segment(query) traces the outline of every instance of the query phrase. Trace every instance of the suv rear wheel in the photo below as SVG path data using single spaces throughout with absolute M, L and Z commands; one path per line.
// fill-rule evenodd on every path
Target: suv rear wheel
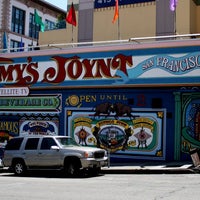
M 19 176 L 20 176 L 24 175 L 26 171 L 26 167 L 23 161 L 21 160 L 16 160 L 15 162 L 14 160 L 13 167 L 14 173 Z

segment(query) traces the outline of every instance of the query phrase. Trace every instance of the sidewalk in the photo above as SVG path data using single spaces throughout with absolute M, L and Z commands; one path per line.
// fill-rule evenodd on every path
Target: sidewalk
M 192 162 L 175 162 L 177 161 L 171 162 L 159 162 L 153 161 L 155 162 L 144 162 L 124 163 L 111 163 L 109 167 L 103 167 L 101 171 L 102 171 L 103 174 L 186 174 L 199 173 L 200 175 L 200 167 L 195 168 Z M 0 173 L 4 173 L 9 171 L 7 170 L 9 169 L 0 167 Z
M 200 173 L 200 171 L 199 169 L 194 167 L 192 162 L 177 162 L 173 161 L 175 162 L 160 163 L 162 162 L 144 162 L 124 163 L 116 163 L 112 164 L 108 167 L 103 167 L 102 169 L 102 173 L 109 174 L 140 174 L 144 173 L 149 174 L 166 173 L 170 174 L 174 173 L 178 174 L 193 173 Z

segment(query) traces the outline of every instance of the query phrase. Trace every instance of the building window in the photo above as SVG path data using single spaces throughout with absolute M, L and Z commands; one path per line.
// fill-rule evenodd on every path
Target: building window
M 28 44 L 28 51 L 33 51 L 34 50 L 33 43 L 32 44 Z
M 13 6 L 12 11 L 12 22 L 11 29 L 12 31 L 17 33 L 22 34 L 24 35 L 25 29 L 25 11 L 24 11 Z
M 51 21 L 47 20 L 45 20 L 45 30 L 51 30 L 55 29 L 55 23 Z
M 21 45 L 20 43 L 22 43 L 14 40 L 11 40 L 10 43 L 10 49 L 11 47 L 10 52 L 16 52 L 23 51 L 22 49 L 21 47 L 20 49 Z M 23 45 L 24 45 L 24 44 L 23 43 Z
M 40 25 L 36 24 L 35 21 L 34 14 L 31 14 L 30 12 L 29 21 L 29 37 L 37 39 L 39 38 Z

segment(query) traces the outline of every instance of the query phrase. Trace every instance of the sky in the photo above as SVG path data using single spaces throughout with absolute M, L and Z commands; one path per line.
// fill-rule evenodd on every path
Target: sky
M 66 11 L 67 9 L 67 1 L 69 0 L 44 0 L 47 2 L 56 6 L 57 7 L 58 7 Z

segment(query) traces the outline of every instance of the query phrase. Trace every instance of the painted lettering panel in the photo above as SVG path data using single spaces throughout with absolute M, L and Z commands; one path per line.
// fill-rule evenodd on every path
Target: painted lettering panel
M 76 86 L 115 86 L 124 85 L 167 84 L 195 84 L 200 83 L 200 51 L 196 51 L 191 53 L 182 54 L 182 53 L 175 54 L 171 53 L 164 54 L 142 55 L 138 55 L 142 53 L 138 51 L 126 50 L 122 52 L 115 51 L 109 52 L 99 52 L 69 55 L 70 54 L 64 54 L 57 56 L 53 55 L 37 57 L 35 56 L 31 58 L 17 58 L 9 59 L 9 61 L 3 61 L 0 65 L 0 86 L 29 86 L 30 88 L 39 87 L 57 87 L 61 86 L 65 87 Z

